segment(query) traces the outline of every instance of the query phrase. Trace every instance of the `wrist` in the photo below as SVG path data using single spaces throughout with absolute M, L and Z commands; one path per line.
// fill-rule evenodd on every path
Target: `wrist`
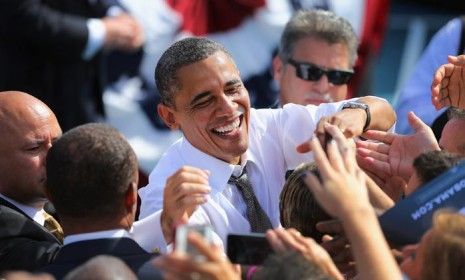
M 371 121 L 371 115 L 369 105 L 367 105 L 367 104 L 355 101 L 349 101 L 344 104 L 341 110 L 350 109 L 356 109 L 363 110 L 365 113 L 365 122 L 363 127 L 362 132 L 365 132 L 369 128 Z
M 174 232 L 173 233 L 172 223 L 170 222 L 170 218 L 165 216 L 165 211 L 163 210 L 161 214 L 160 219 L 161 229 L 165 240 L 167 244 L 169 244 L 173 242 Z

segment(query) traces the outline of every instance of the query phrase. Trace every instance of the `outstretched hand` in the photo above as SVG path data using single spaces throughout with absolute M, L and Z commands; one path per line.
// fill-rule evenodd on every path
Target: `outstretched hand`
M 409 112 L 408 119 L 411 126 L 414 130 L 414 134 L 408 135 L 401 135 L 393 133 L 370 130 L 363 135 L 366 139 L 378 141 L 379 142 L 365 141 L 357 141 L 357 152 L 359 165 L 369 173 L 374 175 L 379 179 L 385 181 L 395 176 L 399 176 L 407 183 L 413 172 L 412 162 L 417 156 L 426 151 L 435 150 L 439 150 L 439 146 L 430 127 L 421 121 L 413 112 Z M 376 182 L 381 186 L 380 182 Z
M 448 56 L 448 64 L 445 64 L 439 67 L 435 73 L 431 87 L 432 97 L 431 95 L 432 102 L 436 109 L 438 110 L 444 107 L 451 106 L 456 107 L 461 109 L 465 109 L 465 55 L 458 56 Z

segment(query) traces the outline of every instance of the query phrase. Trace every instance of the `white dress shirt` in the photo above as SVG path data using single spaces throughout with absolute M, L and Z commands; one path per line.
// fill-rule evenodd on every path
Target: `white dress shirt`
M 281 109 L 251 109 L 250 113 L 249 134 L 249 144 L 246 152 L 248 176 L 256 196 L 262 208 L 269 217 L 274 228 L 280 226 L 279 213 L 279 197 L 285 180 L 284 176 L 286 171 L 294 168 L 302 162 L 314 159 L 311 153 L 303 154 L 296 153 L 296 146 L 308 140 L 312 135 L 320 118 L 334 113 L 340 110 L 344 101 L 336 103 L 328 103 L 317 106 L 312 105 L 304 106 L 292 104 L 287 104 Z M 133 236 L 144 249 L 151 251 L 154 247 L 158 247 L 162 252 L 166 252 L 166 244 L 159 224 L 155 226 L 154 221 L 159 222 L 163 201 L 163 195 L 166 179 L 184 165 L 192 166 L 210 171 L 209 183 L 212 189 L 206 202 L 197 209 L 189 219 L 189 224 L 204 224 L 211 225 L 218 236 L 225 243 L 229 233 L 250 233 L 250 226 L 236 202 L 232 202 L 224 192 L 235 166 L 204 153 L 193 146 L 185 138 L 181 138 L 168 149 L 149 176 L 149 184 L 138 191 L 142 201 L 140 217 L 145 218 L 134 225 L 135 231 L 142 233 L 148 231 L 152 232 L 151 238 Z M 154 237 L 158 239 L 153 245 Z

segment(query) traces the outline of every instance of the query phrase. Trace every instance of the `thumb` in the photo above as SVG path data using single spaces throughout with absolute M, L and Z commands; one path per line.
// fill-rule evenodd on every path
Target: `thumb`
M 408 119 L 410 126 L 415 130 L 413 131 L 417 131 L 427 126 L 418 116 L 417 117 L 413 111 L 410 111 L 408 114 Z

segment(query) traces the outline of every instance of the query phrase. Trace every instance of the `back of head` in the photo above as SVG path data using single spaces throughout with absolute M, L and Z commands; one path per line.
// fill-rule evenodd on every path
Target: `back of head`
M 93 258 L 88 261 L 70 272 L 63 278 L 66 280 L 136 280 L 137 278 L 133 272 L 124 262 L 117 258 L 111 256 L 101 255 Z
M 343 18 L 329 11 L 319 10 L 300 10 L 294 15 L 286 25 L 282 35 L 280 44 L 279 55 L 282 61 L 288 61 L 293 55 L 294 48 L 297 42 L 301 39 L 310 37 L 325 41 L 330 44 L 342 43 L 347 46 L 350 57 L 350 65 L 353 67 L 357 58 L 358 39 L 353 28 L 349 22 Z
M 176 75 L 178 70 L 184 66 L 195 63 L 207 58 L 215 53 L 220 51 L 230 56 L 230 55 L 223 46 L 207 38 L 195 37 L 190 37 L 179 41 L 170 46 L 162 55 L 157 64 L 155 71 L 155 79 L 163 104 L 170 106 L 174 106 L 174 92 L 180 87 Z
M 452 167 L 458 164 L 463 158 L 462 156 L 450 153 L 446 151 L 429 151 L 419 155 L 414 161 L 413 164 L 416 173 L 419 179 L 421 184 L 425 184 L 437 177 Z
M 280 219 L 281 223 L 284 228 L 295 228 L 305 236 L 313 238 L 318 242 L 320 242 L 323 234 L 316 229 L 316 224 L 321 221 L 332 219 L 318 204 L 313 195 L 304 182 L 306 172 L 312 172 L 317 176 L 319 176 L 316 164 L 312 163 L 306 163 L 298 166 L 290 175 L 286 181 L 280 196 Z
M 312 280 L 330 280 L 332 278 L 324 273 L 315 263 L 310 262 L 300 254 L 295 252 L 290 252 L 283 254 L 275 254 L 271 255 L 267 258 L 259 271 L 254 275 L 254 279 L 266 280 L 270 279 L 283 280 L 305 279 Z
M 59 215 L 62 219 L 66 217 L 76 219 L 84 218 L 90 220 L 107 219 L 113 217 L 117 218 L 122 214 L 126 214 L 125 207 L 125 195 L 131 184 L 137 184 L 138 177 L 136 156 L 129 144 L 117 130 L 105 124 L 85 124 L 77 127 L 67 132 L 54 143 L 47 156 L 47 186 L 49 194 Z
M 463 279 L 465 272 L 465 216 L 459 213 L 443 212 L 438 212 L 434 214 L 433 222 L 432 233 L 428 243 L 425 247 L 425 251 L 423 261 L 422 279 L 427 280 L 437 279 L 456 280 Z

